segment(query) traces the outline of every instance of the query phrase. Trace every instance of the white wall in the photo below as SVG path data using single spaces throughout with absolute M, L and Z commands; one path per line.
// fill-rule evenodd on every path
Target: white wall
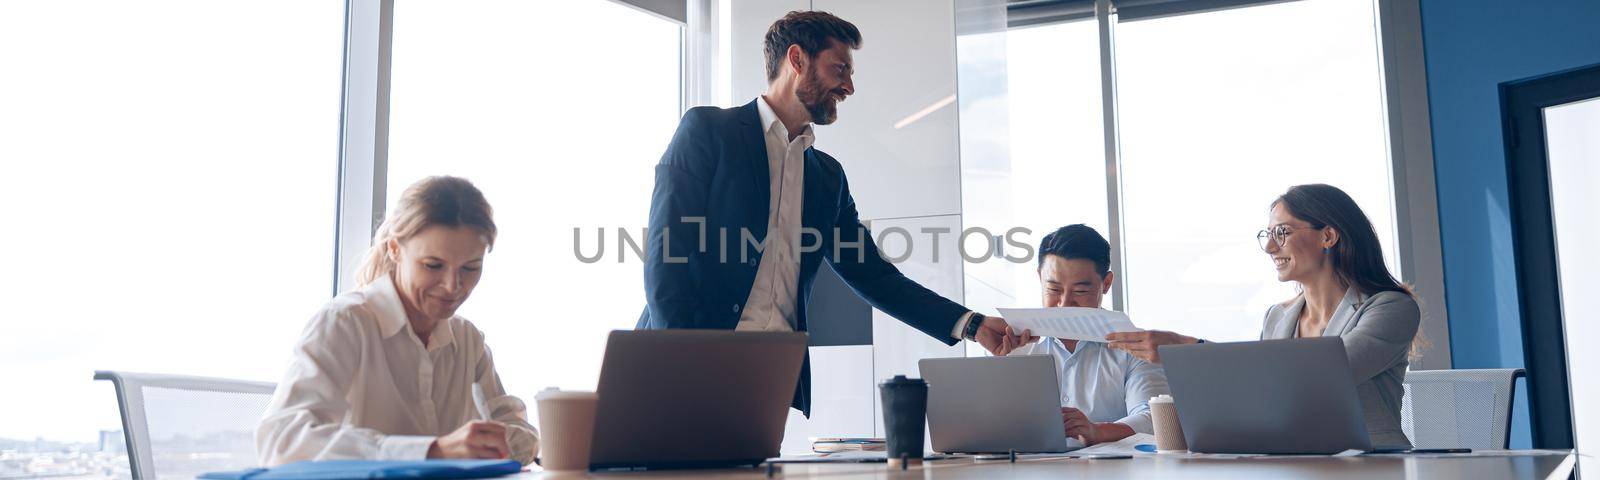
M 764 46 L 764 37 L 771 23 L 791 11 L 810 9 L 810 0 L 737 0 L 729 3 L 729 11 L 721 13 L 731 16 L 729 41 L 732 99 L 733 105 L 742 105 L 752 100 L 766 89 Z
M 863 48 L 856 52 L 856 94 L 841 104 L 837 123 L 818 132 L 817 147 L 839 158 L 849 174 L 853 193 L 863 217 L 874 219 L 960 214 L 961 210 L 958 128 L 955 101 L 956 86 L 954 9 L 951 0 L 817 0 L 814 6 L 852 22 L 862 31 Z M 933 107 L 939 107 L 916 120 L 916 115 Z

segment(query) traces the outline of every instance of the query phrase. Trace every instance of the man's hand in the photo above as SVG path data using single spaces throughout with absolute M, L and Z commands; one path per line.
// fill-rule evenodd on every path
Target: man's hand
M 437 438 L 428 450 L 427 458 L 490 459 L 501 459 L 508 458 L 510 450 L 507 441 L 507 430 L 503 424 L 490 421 L 470 421 L 451 433 Z
M 1158 349 L 1160 345 L 1187 344 L 1197 343 L 1199 339 L 1167 331 L 1150 330 L 1138 332 L 1120 332 L 1108 334 L 1105 338 L 1110 348 L 1125 351 L 1134 356 L 1151 363 L 1160 364 L 1160 358 Z
M 1091 445 L 1120 440 L 1134 434 L 1133 430 L 1124 424 L 1112 422 L 1108 423 L 1094 423 L 1079 409 L 1068 407 L 1062 407 L 1061 412 L 1064 431 L 1067 437 L 1077 438 L 1086 445 Z
M 1025 330 L 1019 333 L 1013 331 L 1005 322 L 1003 318 L 997 317 L 984 317 L 975 335 L 976 341 L 992 354 L 998 356 L 1004 356 L 1016 349 L 1033 342 L 1038 338 L 1031 335 L 1031 331 Z

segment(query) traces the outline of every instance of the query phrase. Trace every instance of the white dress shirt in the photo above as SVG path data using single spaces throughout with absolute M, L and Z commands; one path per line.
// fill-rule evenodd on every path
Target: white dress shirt
M 1048 337 L 1014 351 L 1008 355 L 1048 354 L 1056 360 L 1062 406 L 1080 409 L 1092 421 L 1098 423 L 1117 422 L 1128 426 L 1138 433 L 1154 433 L 1147 402 L 1152 397 L 1170 392 L 1164 370 L 1159 366 L 1142 361 L 1123 351 L 1109 349 L 1103 343 L 1082 341 L 1077 342 L 1076 351 L 1069 351 L 1059 339 Z
M 807 123 L 791 142 L 788 130 L 764 97 L 758 96 L 755 101 L 760 117 L 766 148 L 770 189 L 767 232 L 753 285 L 736 327 L 736 331 L 793 331 L 796 325 L 804 183 L 805 152 L 815 141 L 813 125 Z M 959 340 L 973 312 L 967 312 L 956 324 L 951 336 Z
M 482 332 L 457 315 L 436 325 L 425 347 L 411 326 L 392 280 L 386 276 L 363 288 L 337 296 L 310 320 L 295 348 L 291 365 L 275 392 L 255 435 L 260 463 L 270 466 L 305 460 L 346 459 L 424 459 L 433 441 L 478 417 L 471 392 L 473 382 L 482 384 L 493 419 L 506 425 L 513 459 L 530 464 L 538 449 L 537 430 L 528 422 L 524 402 L 506 394 L 495 369 Z
M 756 102 L 763 128 L 769 171 L 770 193 L 767 232 L 755 279 L 736 328 L 740 331 L 794 331 L 796 321 L 800 258 L 801 216 L 803 203 L 805 151 L 810 148 L 814 140 L 812 124 L 807 123 L 793 140 L 789 140 L 789 132 L 763 97 L 758 97 Z

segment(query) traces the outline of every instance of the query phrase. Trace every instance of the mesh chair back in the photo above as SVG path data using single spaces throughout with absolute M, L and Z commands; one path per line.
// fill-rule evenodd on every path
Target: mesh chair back
M 1404 380 L 1405 393 L 1402 404 L 1402 428 L 1416 448 L 1450 448 L 1507 449 L 1515 378 L 1523 376 L 1523 369 L 1458 369 L 1443 370 L 1408 371 Z
M 274 383 L 213 378 L 106 371 L 97 371 L 94 378 L 113 382 L 117 392 L 132 475 L 135 479 L 192 478 L 204 472 L 241 469 L 255 466 L 254 431 L 266 408 L 275 387 Z

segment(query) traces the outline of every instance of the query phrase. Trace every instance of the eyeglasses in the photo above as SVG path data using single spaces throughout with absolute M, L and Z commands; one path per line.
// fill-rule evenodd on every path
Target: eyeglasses
M 1315 227 L 1292 227 L 1288 225 L 1280 225 L 1273 228 L 1259 231 L 1257 235 L 1258 244 L 1263 251 L 1267 251 L 1269 242 L 1274 243 L 1281 249 L 1285 246 L 1289 235 L 1299 230 L 1316 230 L 1321 228 Z

